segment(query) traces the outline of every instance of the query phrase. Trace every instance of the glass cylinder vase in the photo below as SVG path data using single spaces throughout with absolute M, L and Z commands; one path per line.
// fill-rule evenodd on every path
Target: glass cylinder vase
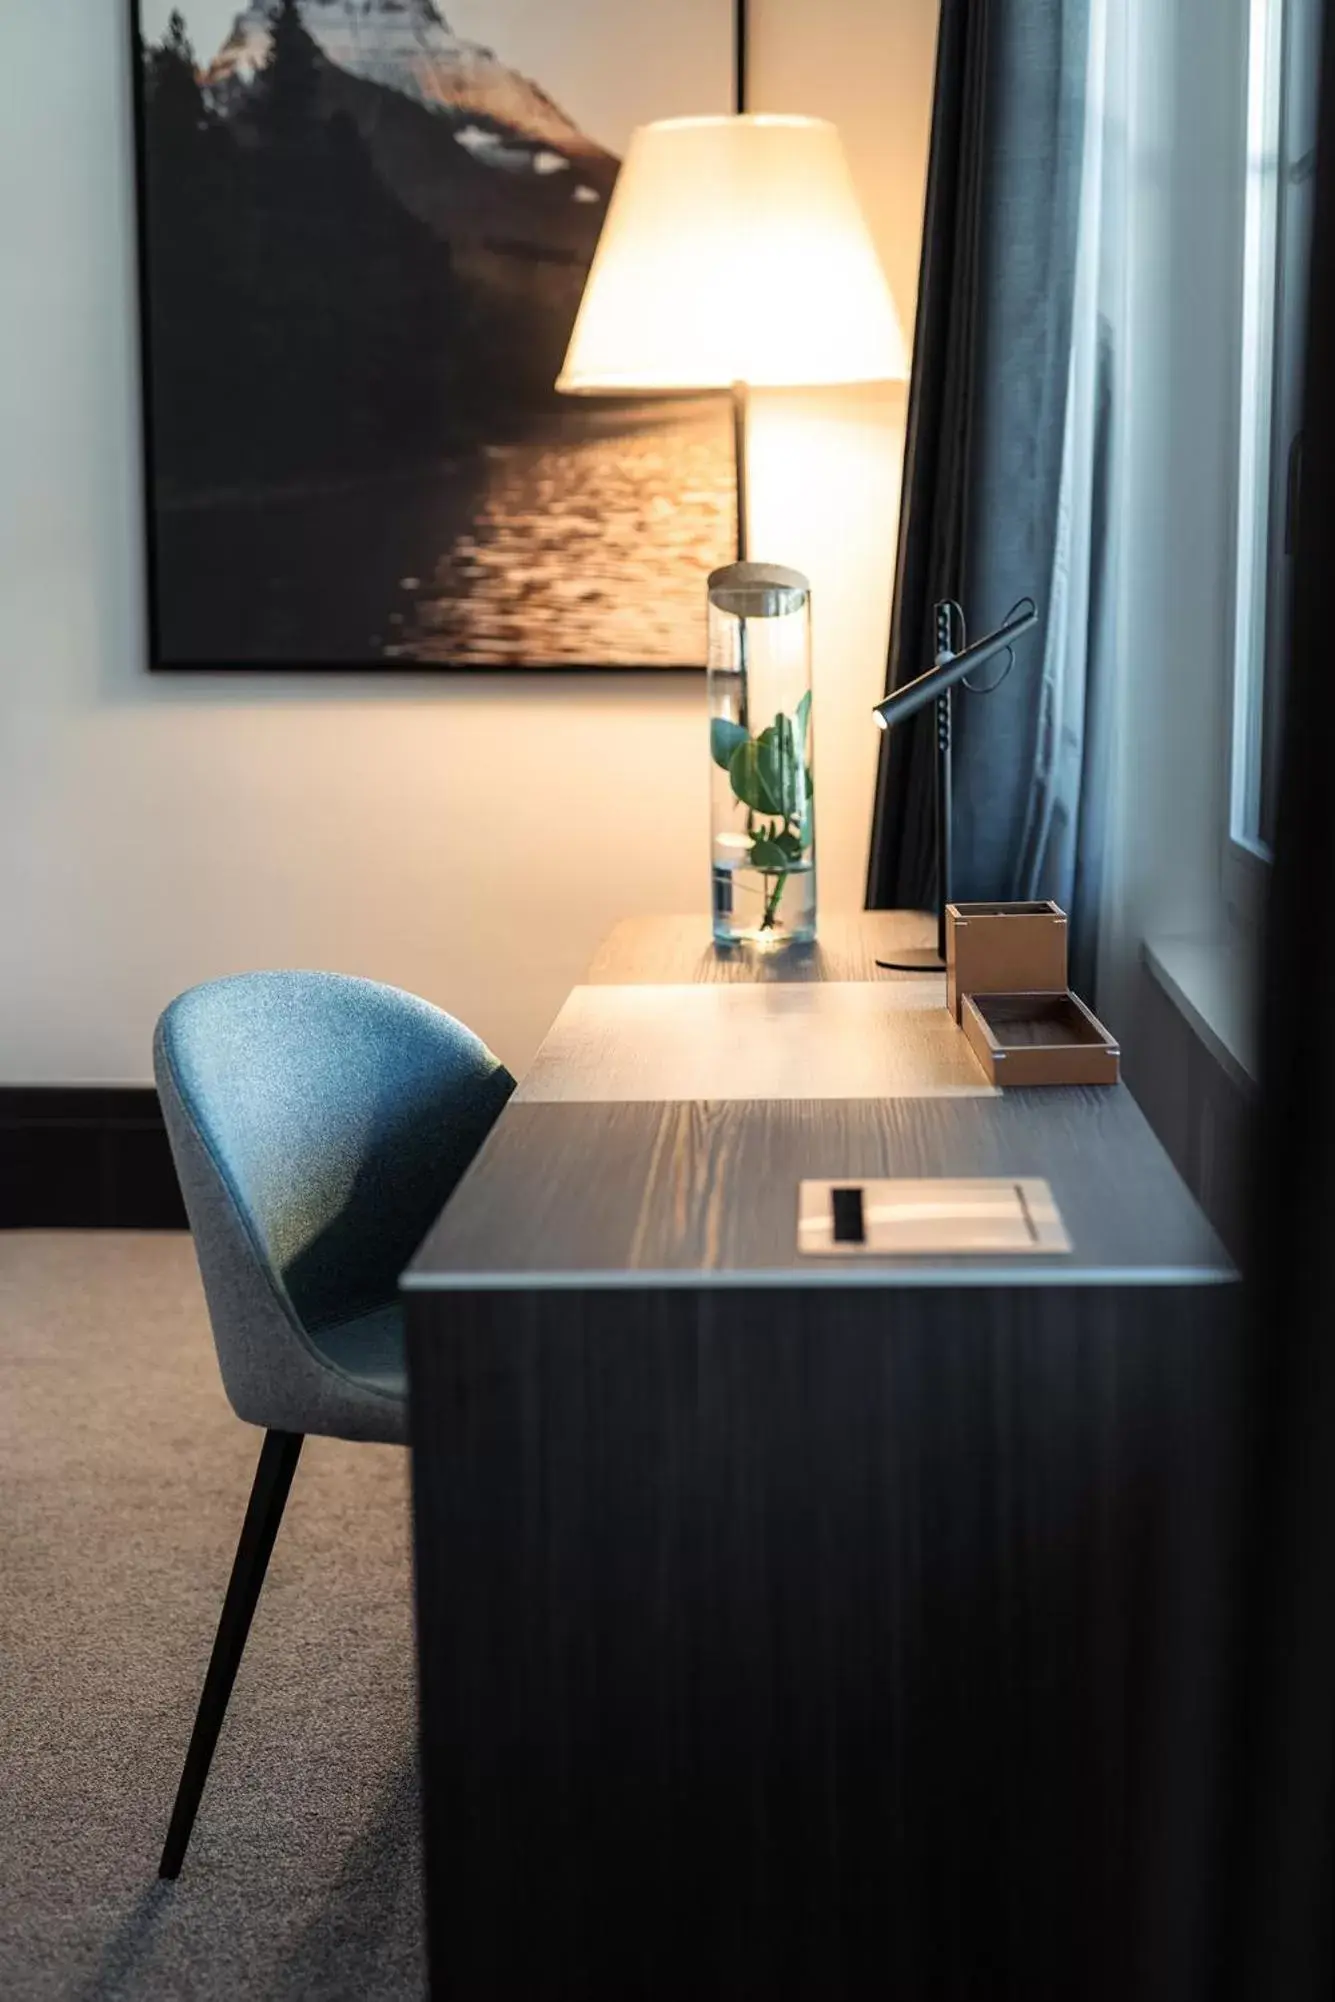
M 809 581 L 796 570 L 767 564 L 737 563 L 713 572 L 708 581 L 708 693 L 712 789 L 712 904 L 714 937 L 720 944 L 810 942 L 816 937 L 815 827 L 814 823 L 810 595 Z

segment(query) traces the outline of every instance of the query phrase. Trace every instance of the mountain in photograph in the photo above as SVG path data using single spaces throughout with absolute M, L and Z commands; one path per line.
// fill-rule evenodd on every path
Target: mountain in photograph
M 148 270 L 158 450 L 168 486 L 202 487 L 429 457 L 556 404 L 554 387 L 618 166 L 536 86 L 484 48 L 455 37 L 432 0 L 266 0 L 241 11 L 220 52 L 205 58 L 191 45 L 187 14 L 176 14 L 164 39 L 143 49 Z M 239 376 L 249 386 L 240 406 L 232 390 Z
M 540 88 L 483 47 L 454 36 L 432 0 L 292 0 L 313 55 L 313 113 L 327 119 L 343 112 L 352 120 L 385 187 L 449 246 L 456 271 L 472 294 L 501 369 L 510 368 L 522 395 L 549 386 L 559 368 L 619 164 L 614 156 L 585 136 Z M 205 100 L 241 137 L 261 118 L 283 5 L 262 0 L 239 14 L 223 47 L 200 74 Z
M 538 85 L 507 66 L 493 51 L 456 36 L 432 0 L 303 0 L 302 21 L 323 57 L 341 71 L 392 90 L 449 119 L 462 143 L 484 158 L 513 169 L 522 164 L 539 173 L 558 173 L 574 161 L 606 161 L 605 151 L 588 139 Z M 204 89 L 219 106 L 252 88 L 264 71 L 272 49 L 272 8 L 258 3 L 238 15 L 228 39 L 203 74 Z

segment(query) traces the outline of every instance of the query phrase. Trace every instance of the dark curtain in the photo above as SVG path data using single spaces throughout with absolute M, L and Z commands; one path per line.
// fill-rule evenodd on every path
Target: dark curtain
M 1087 147 L 1090 0 L 942 0 L 887 687 L 910 681 L 932 662 L 936 600 L 958 600 L 975 637 L 992 630 L 1025 595 L 1037 601 L 1041 625 L 1018 648 L 1013 670 L 994 694 L 956 697 L 954 896 L 967 899 L 1057 896 L 1072 916 L 1072 945 L 1090 986 L 1098 893 L 1098 828 L 1084 808 L 1103 755 L 1104 688 L 1093 659 L 1103 627 L 1102 492 L 1087 496 L 1097 570 L 1079 595 L 1080 617 L 1072 627 L 1063 572 L 1086 557 L 1069 546 L 1071 482 L 1107 483 L 1111 354 L 1108 328 L 1097 330 L 1098 409 L 1080 439 L 1072 435 L 1073 314 Z M 934 721 L 930 710 L 885 737 L 878 781 L 866 897 L 870 907 L 927 907 L 936 895 L 932 829 Z
M 1335 996 L 1335 934 L 1329 921 L 1330 887 L 1335 877 L 1335 706 L 1331 692 L 1331 635 L 1335 630 L 1335 412 L 1329 358 L 1335 348 L 1335 23 L 1328 8 L 1322 69 L 1305 387 L 1303 493 L 1298 525 L 1281 777 L 1262 974 L 1262 1092 L 1252 1146 L 1250 1298 L 1251 1406 L 1255 1423 L 1254 1477 L 1248 1499 L 1251 1544 L 1245 1636 L 1245 1702 L 1237 1736 L 1246 1782 L 1237 1790 L 1221 1994 L 1250 2002 L 1328 2002 L 1335 1987 L 1332 1924 L 1335 1881 L 1335 1272 L 1330 1253 L 1335 1201 L 1335 1073 L 1329 1039 Z

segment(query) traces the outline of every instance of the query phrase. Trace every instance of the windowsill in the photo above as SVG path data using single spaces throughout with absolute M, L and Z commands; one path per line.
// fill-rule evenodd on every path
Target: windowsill
M 1142 956 L 1150 974 L 1228 1075 L 1247 1093 L 1255 1089 L 1257 1073 L 1254 949 L 1244 933 L 1226 926 L 1211 933 L 1192 936 L 1157 936 L 1142 943 Z

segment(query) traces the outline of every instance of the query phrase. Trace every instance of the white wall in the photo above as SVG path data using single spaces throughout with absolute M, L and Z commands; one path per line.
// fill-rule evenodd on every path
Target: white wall
M 134 1082 L 148 1078 L 151 1025 L 164 1002 L 186 984 L 245 967 L 313 964 L 371 975 L 420 992 L 464 1017 L 518 1070 L 606 928 L 621 914 L 705 907 L 707 859 L 703 684 L 613 686 L 601 679 L 150 677 L 144 672 L 128 86 L 122 0 L 7 0 L 0 92 L 0 985 L 0 1082 Z M 767 400 L 754 425 L 756 549 L 808 570 L 815 589 L 820 900 L 826 910 L 860 905 L 876 748 L 867 708 L 882 688 L 905 392 Z M 841 121 L 908 329 L 912 326 L 937 0 L 754 0 L 753 108 L 824 112 Z

